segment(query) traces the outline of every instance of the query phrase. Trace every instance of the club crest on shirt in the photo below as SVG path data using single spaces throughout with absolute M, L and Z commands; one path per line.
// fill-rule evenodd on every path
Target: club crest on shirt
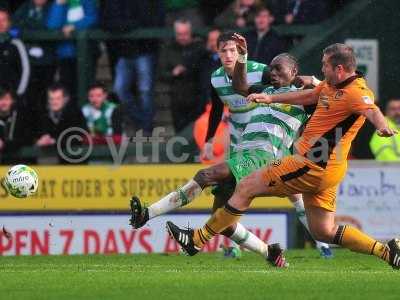
M 272 166 L 277 167 L 281 165 L 282 161 L 280 159 L 276 159 L 274 160 L 269 164 Z
M 327 109 L 329 109 L 329 97 L 325 95 L 321 94 L 319 98 L 319 101 L 322 106 Z
M 337 100 L 343 96 L 344 92 L 342 90 L 338 90 L 335 95 L 334 98 L 334 100 Z

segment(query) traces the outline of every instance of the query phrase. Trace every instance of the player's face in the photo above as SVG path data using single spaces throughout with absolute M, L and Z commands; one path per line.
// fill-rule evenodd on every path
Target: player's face
M 338 76 L 337 72 L 336 67 L 333 67 L 331 63 L 329 61 L 329 56 L 325 55 L 324 54 L 322 61 L 322 72 L 324 75 L 326 82 L 331 85 L 334 85 L 338 83 Z
M 191 27 L 189 24 L 177 23 L 174 28 L 175 32 L 175 38 L 177 43 L 181 45 L 185 46 L 191 43 L 192 39 L 192 34 Z
M 88 95 L 89 101 L 95 108 L 99 109 L 106 99 L 107 95 L 103 89 L 99 88 L 95 88 L 91 90 L 90 90 Z
M 219 57 L 223 66 L 226 68 L 234 68 L 235 65 L 238 58 L 238 52 L 236 46 L 236 42 L 234 41 L 228 41 L 226 42 L 220 42 L 218 50 Z
M 10 19 L 8 14 L 4 12 L 0 12 L 0 33 L 4 33 L 9 31 L 10 27 Z
M 11 108 L 13 104 L 13 100 L 12 96 L 8 93 L 1 98 L 0 99 L 0 112 L 3 113 L 7 113 L 11 111 Z
M 62 90 L 55 90 L 57 91 L 53 91 L 49 92 L 48 97 L 48 101 L 49 109 L 52 111 L 57 112 L 61 110 L 64 106 L 66 102 L 66 99 L 64 94 Z
M 217 41 L 220 35 L 220 31 L 219 30 L 215 30 L 208 33 L 207 44 L 207 49 L 212 52 L 215 53 L 218 51 Z
M 286 59 L 282 58 L 276 58 L 274 59 L 273 59 L 270 65 L 271 73 L 270 71 L 271 80 L 271 84 L 276 88 L 277 88 L 290 85 L 296 75 L 296 71 L 292 66 Z

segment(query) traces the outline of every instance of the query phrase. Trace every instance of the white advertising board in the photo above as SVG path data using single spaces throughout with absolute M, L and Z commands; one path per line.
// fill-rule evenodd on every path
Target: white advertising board
M 400 164 L 359 163 L 352 163 L 349 168 L 345 179 L 340 186 L 338 190 L 337 220 L 342 223 L 349 223 L 361 229 L 375 238 L 382 240 L 386 240 L 400 236 Z
M 4 232 L 0 232 L 0 255 L 40 255 L 103 254 L 156 253 L 178 252 L 179 248 L 177 244 L 170 239 L 165 229 L 165 222 L 169 220 L 181 226 L 186 226 L 201 227 L 210 215 L 205 213 L 197 213 L 195 214 L 171 214 L 150 220 L 149 225 L 137 230 L 132 230 L 128 224 L 129 215 L 94 214 L 82 215 L 18 215 L 10 216 L 4 215 L 0 216 L 1 222 L 6 230 L 12 235 L 9 239 Z M 288 241 L 288 215 L 284 213 L 249 213 L 242 218 L 241 223 L 266 242 L 279 242 L 286 249 Z M 229 245 L 230 241 L 222 236 L 217 236 L 204 248 L 205 252 L 217 251 L 221 243 Z

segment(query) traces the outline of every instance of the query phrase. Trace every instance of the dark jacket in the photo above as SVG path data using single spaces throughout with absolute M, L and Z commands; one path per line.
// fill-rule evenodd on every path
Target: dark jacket
M 214 22 L 217 26 L 221 28 L 232 29 L 236 29 L 239 27 L 236 25 L 236 21 L 240 16 L 235 12 L 236 2 L 237 1 L 233 1 L 220 15 L 216 17 Z M 249 27 L 254 25 L 254 20 L 256 13 L 256 11 L 257 7 L 255 6 L 253 7 L 252 7 L 241 16 L 245 19 L 246 23 L 245 27 Z
M 207 50 L 204 54 L 201 60 L 200 66 L 200 87 L 201 99 L 207 102 L 211 99 L 211 87 L 210 80 L 212 72 L 213 72 L 221 66 L 221 63 L 219 58 L 218 53 L 213 53 Z
M 56 140 L 60 135 L 63 132 L 67 129 L 74 127 L 82 128 L 86 130 L 86 122 L 84 118 L 80 109 L 70 102 L 69 102 L 60 113 L 53 114 L 48 110 L 41 118 L 40 123 L 39 130 L 36 137 L 39 138 L 44 134 L 48 134 Z
M 293 0 L 289 6 L 288 13 L 294 14 L 293 24 L 312 24 L 320 22 L 326 19 L 329 15 L 329 1 L 321 0 L 302 0 L 299 5 L 296 0 Z
M 25 108 L 21 104 L 14 106 L 10 113 L 11 114 L 0 116 L 0 139 L 5 143 L 4 148 L 0 151 L 1 155 L 1 159 L 0 159 L 2 163 L 16 163 L 18 160 L 18 152 L 23 146 L 27 146 L 32 145 L 33 141 L 32 132 L 31 133 L 32 126 L 31 122 L 32 118 L 29 118 L 29 115 Z
M 29 59 L 26 50 L 25 46 L 21 40 L 17 39 L 12 39 L 9 34 L 0 34 L 0 85 L 5 85 L 9 87 L 19 95 L 24 94 L 26 89 L 29 82 L 30 72 L 30 68 Z
M 175 130 L 179 131 L 191 122 L 195 120 L 204 111 L 206 99 L 201 99 L 201 85 L 200 74 L 202 59 L 205 50 L 201 41 L 197 40 L 186 46 L 182 46 L 174 42 L 164 45 L 161 52 L 159 74 L 162 80 L 170 84 L 171 106 Z M 172 71 L 179 63 L 186 68 L 186 72 L 179 76 L 175 77 L 172 75 Z
M 13 16 L 13 29 L 16 29 L 19 34 L 23 33 L 26 30 L 47 30 L 47 21 L 50 5 L 48 2 L 41 10 L 37 10 L 34 5 L 32 0 L 30 0 L 22 4 L 18 9 Z M 29 55 L 30 61 L 32 65 L 50 65 L 54 63 L 55 58 L 55 54 L 54 43 L 48 42 L 31 42 L 26 44 L 27 51 Z
M 129 32 L 141 28 L 146 28 L 163 27 L 165 19 L 164 1 L 154 0 L 149 0 L 145 1 L 141 0 L 121 0 L 117 1 L 113 0 L 100 0 L 100 18 L 102 22 L 101 25 L 104 30 L 120 33 Z M 148 39 L 130 40 L 126 39 L 124 40 L 118 40 L 108 43 L 110 44 L 116 56 L 125 56 L 125 57 L 150 53 L 155 53 L 158 48 L 158 39 Z
M 279 54 L 283 52 L 287 51 L 286 43 L 272 28 L 258 41 L 258 35 L 256 30 L 249 31 L 245 36 L 249 50 L 248 57 L 249 60 L 252 60 L 266 64 L 269 64 L 274 57 Z

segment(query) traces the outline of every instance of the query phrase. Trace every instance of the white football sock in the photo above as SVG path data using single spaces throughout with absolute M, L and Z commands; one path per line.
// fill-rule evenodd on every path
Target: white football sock
M 297 217 L 299 220 L 307 230 L 310 234 L 310 231 L 307 220 L 305 212 L 304 203 L 302 199 L 300 199 L 293 203 L 293 204 L 295 208 Z M 317 241 L 315 241 L 316 243 L 317 248 L 319 249 L 322 247 L 330 248 L 329 247 L 329 245 L 325 243 Z
M 202 190 L 198 183 L 192 179 L 183 186 L 172 192 L 150 206 L 148 207 L 149 219 L 153 218 L 166 213 L 175 209 L 186 205 L 199 195 L 201 194 Z
M 265 257 L 268 255 L 268 245 L 265 243 L 255 235 L 246 229 L 242 224 L 238 223 L 237 222 L 236 227 L 236 228 L 233 234 L 229 238 L 235 242 L 239 245 L 249 250 L 260 254 Z

